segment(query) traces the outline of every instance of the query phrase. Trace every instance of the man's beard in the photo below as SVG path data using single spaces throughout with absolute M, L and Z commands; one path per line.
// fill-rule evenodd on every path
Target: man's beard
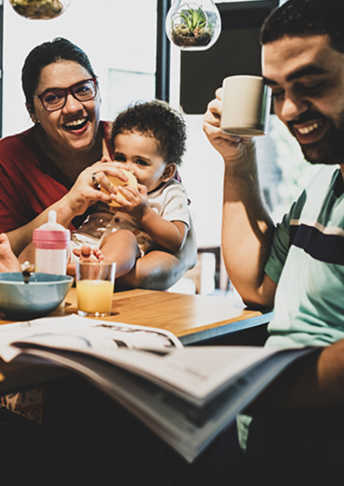
M 305 159 L 312 164 L 324 164 L 329 165 L 343 163 L 344 161 L 344 112 L 342 112 L 337 127 L 332 120 L 327 120 L 329 123 L 329 128 L 325 136 L 320 141 L 313 144 L 299 144 Z

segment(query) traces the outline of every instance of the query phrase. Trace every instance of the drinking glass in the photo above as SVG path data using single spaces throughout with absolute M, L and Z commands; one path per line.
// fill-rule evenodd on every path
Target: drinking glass
M 78 314 L 83 316 L 98 317 L 107 316 L 111 314 L 113 293 L 114 289 L 116 264 L 105 262 L 86 262 L 78 261 L 76 264 L 76 286 L 78 309 Z

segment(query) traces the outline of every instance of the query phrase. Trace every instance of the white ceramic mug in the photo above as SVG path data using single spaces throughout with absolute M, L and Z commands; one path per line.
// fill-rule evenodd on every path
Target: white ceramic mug
M 224 79 L 223 84 L 222 113 L 220 127 L 225 133 L 237 136 L 257 136 L 266 135 L 271 103 L 271 89 L 264 82 L 262 76 L 244 75 L 234 75 Z

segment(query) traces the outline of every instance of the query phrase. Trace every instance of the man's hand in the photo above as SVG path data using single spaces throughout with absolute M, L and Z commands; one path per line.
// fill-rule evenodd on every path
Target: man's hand
M 225 162 L 225 163 L 242 157 L 244 149 L 248 145 L 252 145 L 252 141 L 251 138 L 243 138 L 226 134 L 220 129 L 220 125 L 222 109 L 222 88 L 218 88 L 216 91 L 216 98 L 209 103 L 203 119 L 203 130 L 212 145 L 222 156 Z

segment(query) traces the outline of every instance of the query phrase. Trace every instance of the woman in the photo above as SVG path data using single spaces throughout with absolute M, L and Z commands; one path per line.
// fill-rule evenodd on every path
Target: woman
M 72 229 L 78 226 L 87 216 L 87 211 L 96 201 L 110 202 L 111 196 L 97 189 L 99 184 L 111 192 L 112 185 L 105 175 L 124 177 L 115 164 L 108 164 L 112 157 L 109 139 L 111 128 L 110 123 L 99 121 L 100 101 L 97 79 L 87 56 L 80 48 L 63 38 L 58 38 L 50 42 L 46 42 L 33 49 L 26 58 L 22 71 L 22 85 L 26 100 L 26 105 L 34 126 L 22 133 L 2 139 L 0 143 L 0 168 L 2 175 L 0 179 L 0 232 L 6 232 L 15 255 L 19 256 L 19 261 L 32 260 L 31 234 L 35 228 L 47 221 L 48 210 L 55 209 L 59 223 Z M 116 280 L 117 288 L 145 287 L 165 290 L 178 280 L 186 270 L 194 265 L 196 260 L 196 244 L 191 230 L 181 253 L 173 254 L 162 251 L 154 251 L 137 260 L 135 268 L 123 278 Z

